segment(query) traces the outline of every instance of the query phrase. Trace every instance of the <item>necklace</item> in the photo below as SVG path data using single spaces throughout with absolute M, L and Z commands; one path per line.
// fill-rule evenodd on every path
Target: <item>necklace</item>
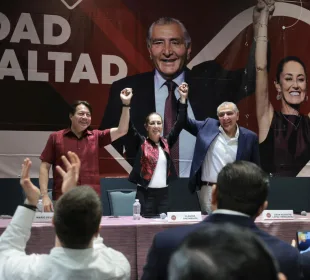
M 291 122 L 281 111 L 281 113 L 285 120 L 291 124 L 292 124 L 293 128 L 294 126 L 296 131 L 297 130 L 300 124 L 301 120 L 301 116 L 299 115 L 298 114 L 299 120 L 297 124 L 296 126 L 293 122 Z

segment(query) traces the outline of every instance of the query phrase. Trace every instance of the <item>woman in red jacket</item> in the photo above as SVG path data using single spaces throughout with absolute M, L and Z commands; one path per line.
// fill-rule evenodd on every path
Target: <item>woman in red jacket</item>
M 171 147 L 175 144 L 184 125 L 187 115 L 187 107 L 188 85 L 183 83 L 177 88 L 180 96 L 177 106 L 177 119 L 169 133 L 165 136 L 161 136 L 163 129 L 163 121 L 161 116 L 155 112 L 148 115 L 145 121 L 145 126 L 147 133 L 147 138 L 137 132 L 132 123 L 131 125 L 134 130 L 136 135 L 140 140 L 140 145 L 132 171 L 129 176 L 129 180 L 137 185 L 137 191 L 136 198 L 139 199 L 141 206 L 141 215 L 145 217 L 152 217 L 157 216 L 162 213 L 167 213 L 168 209 L 168 186 L 170 179 L 177 177 L 175 169 L 171 157 Z

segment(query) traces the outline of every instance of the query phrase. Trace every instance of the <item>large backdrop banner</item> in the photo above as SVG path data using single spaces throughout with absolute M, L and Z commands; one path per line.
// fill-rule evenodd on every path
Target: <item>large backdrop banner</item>
M 75 100 L 87 100 L 93 107 L 92 128 L 106 128 L 119 118 L 121 112 L 113 106 L 113 98 L 110 94 L 111 85 L 116 81 L 131 75 L 152 71 L 154 67 L 146 44 L 146 37 L 149 26 L 158 18 L 168 16 L 178 19 L 185 25 L 192 39 L 191 54 L 187 66 L 194 73 L 189 94 L 194 91 L 198 98 L 192 105 L 190 116 L 199 119 L 216 116 L 216 109 L 224 97 L 237 103 L 240 113 L 239 124 L 258 133 L 255 98 L 255 64 L 254 60 L 255 42 L 253 36 L 252 13 L 257 0 L 176 1 L 158 0 L 154 1 L 130 0 L 8 0 L 0 2 L 0 86 L 1 96 L 0 131 L 0 178 L 13 178 L 19 175 L 22 158 L 29 157 L 33 160 L 32 177 L 38 177 L 40 161 L 39 157 L 51 132 L 69 127 L 69 105 Z M 282 58 L 289 55 L 298 56 L 308 67 L 309 61 L 310 3 L 292 3 L 276 2 L 275 10 L 268 27 L 269 61 L 269 94 L 272 105 L 279 113 L 281 102 L 276 98 L 277 92 L 274 83 L 277 65 Z M 121 146 L 117 143 L 103 148 L 100 152 L 100 173 L 104 177 L 129 176 L 134 156 L 128 152 L 132 147 Z M 180 152 L 180 177 L 188 177 L 195 138 L 184 136 L 190 142 L 185 148 L 186 153 Z M 146 100 L 134 100 L 142 109 L 130 112 L 143 123 L 146 113 L 142 113 Z M 283 172 L 284 176 L 308 176 L 306 169 L 292 167 L 294 172 Z M 308 96 L 300 107 L 300 113 L 306 115 L 310 112 Z M 289 143 L 290 152 L 295 155 L 299 144 L 297 137 Z M 303 161 L 302 165 L 306 166 L 309 152 L 307 148 L 303 153 Z M 307 142 L 310 137 L 306 126 L 304 132 Z M 283 163 L 283 170 L 291 169 Z M 266 148 L 265 153 L 276 153 Z M 300 123 L 295 123 L 296 131 Z M 140 130 L 144 127 L 137 125 Z

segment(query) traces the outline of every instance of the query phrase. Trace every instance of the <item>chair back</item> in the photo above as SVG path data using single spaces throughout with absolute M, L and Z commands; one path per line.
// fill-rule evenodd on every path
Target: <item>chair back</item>
M 111 211 L 111 215 L 116 216 L 132 216 L 133 214 L 133 205 L 135 201 L 136 191 L 135 189 L 116 189 L 112 190 L 107 190 L 110 209 Z

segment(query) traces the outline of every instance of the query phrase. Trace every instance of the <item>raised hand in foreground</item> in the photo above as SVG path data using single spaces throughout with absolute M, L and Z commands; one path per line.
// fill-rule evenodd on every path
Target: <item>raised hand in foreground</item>
M 63 167 L 57 166 L 56 165 L 56 169 L 62 177 L 63 178 L 62 189 L 62 193 L 65 193 L 77 186 L 77 182 L 79 177 L 80 167 L 81 165 L 80 160 L 76 153 L 70 151 L 66 154 L 68 155 L 68 160 L 66 156 L 62 156 L 61 158 L 65 166 L 66 171 L 61 168 Z
M 21 174 L 20 183 L 25 193 L 26 199 L 25 203 L 34 206 L 36 206 L 40 197 L 40 190 L 32 183 L 30 179 L 29 172 L 32 163 L 29 158 L 26 158 L 23 163 L 22 165 L 22 169 Z

